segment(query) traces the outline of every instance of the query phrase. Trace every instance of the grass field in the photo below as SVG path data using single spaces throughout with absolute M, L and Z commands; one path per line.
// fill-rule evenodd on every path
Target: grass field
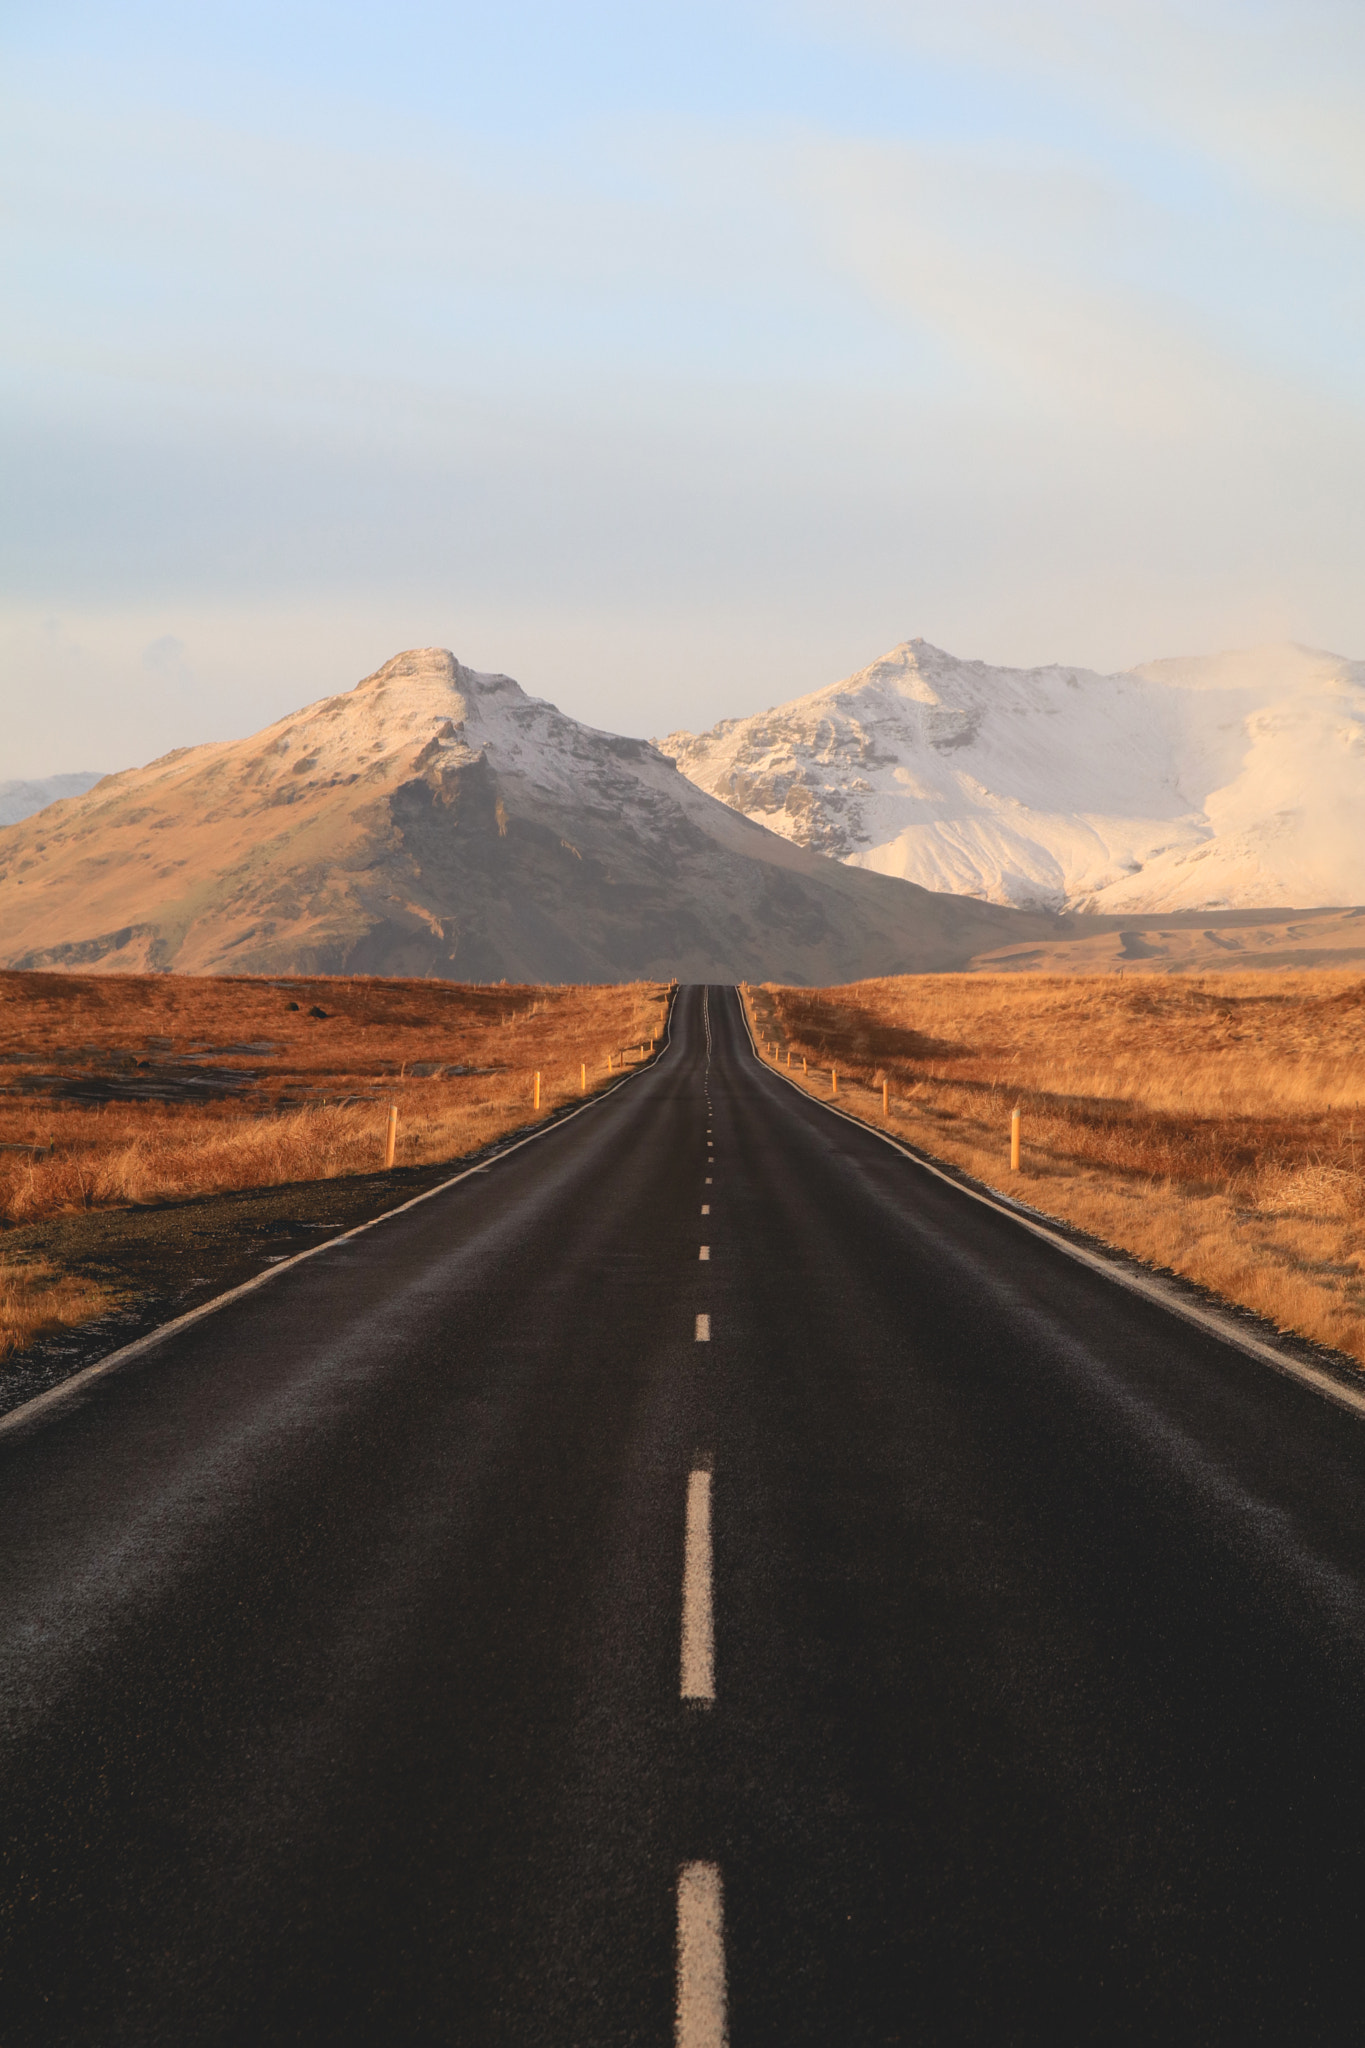
M 382 1163 L 389 1107 L 398 1106 L 397 1165 L 456 1159 L 535 1119 L 534 1075 L 541 1073 L 540 1116 L 602 1087 L 662 1031 L 669 991 L 661 984 L 572 987 L 469 986 L 442 982 L 333 978 L 252 979 L 0 973 L 0 1228 L 83 1208 L 163 1202 L 205 1193 L 372 1171 Z M 5 1261 L 0 1236 L 0 1355 L 47 1329 L 84 1320 L 107 1305 L 96 1289 L 51 1269 Z
M 1096 1236 L 1254 1309 L 1277 1324 L 1365 1360 L 1365 983 L 1354 972 L 1276 972 L 1200 977 L 1151 974 L 1129 978 L 958 975 L 897 978 L 820 991 L 762 986 L 745 991 L 757 1034 L 778 1063 L 828 1098 L 837 1072 L 840 1105 Z M 1014 1107 L 1021 1110 L 1022 1170 L 1009 1169 L 1009 1125 Z

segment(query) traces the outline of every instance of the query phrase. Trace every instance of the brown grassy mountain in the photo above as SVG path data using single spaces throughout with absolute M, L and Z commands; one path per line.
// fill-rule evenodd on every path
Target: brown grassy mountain
M 696 788 L 653 746 L 583 727 L 503 676 L 473 673 L 440 648 L 403 653 L 345 693 L 317 702 L 246 740 L 180 750 L 0 831 L 0 963 L 11 966 L 228 972 L 366 972 L 479 980 L 591 981 L 657 977 L 774 978 L 807 983 L 963 964 L 977 951 L 1064 933 L 1064 921 L 943 895 L 834 863 L 771 834 Z

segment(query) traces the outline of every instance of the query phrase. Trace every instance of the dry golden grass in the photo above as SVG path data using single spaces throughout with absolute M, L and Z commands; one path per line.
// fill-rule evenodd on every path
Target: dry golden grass
M 0 987 L 0 1221 L 11 1222 L 72 1210 L 373 1170 L 380 1165 L 388 1104 L 399 1108 L 398 1164 L 412 1165 L 456 1157 L 533 1118 L 533 1074 L 542 1072 L 542 1115 L 576 1097 L 599 1088 L 662 1029 L 668 991 L 660 985 L 537 988 L 351 979 L 247 980 L 3 973 Z M 472 1069 L 464 1074 L 413 1072 L 422 1067 Z
M 45 1334 L 90 1320 L 111 1306 L 114 1298 L 109 1292 L 83 1277 L 66 1274 L 45 1261 L 0 1263 L 0 1358 Z
M 534 1073 L 542 1074 L 540 1116 L 607 1085 L 613 1069 L 637 1060 L 663 1028 L 669 991 L 661 984 L 585 987 L 476 987 L 438 982 L 337 978 L 257 979 L 0 973 L 0 1227 L 82 1209 L 157 1202 L 205 1193 L 380 1170 L 389 1105 L 399 1107 L 397 1166 L 423 1165 L 457 1158 L 534 1119 Z M 0 1238 L 0 1354 L 43 1329 L 99 1312 L 98 1291 L 4 1262 Z
M 767 987 L 746 991 L 757 1036 L 810 1068 L 805 1085 L 827 1097 L 836 1068 L 841 1106 L 880 1124 L 882 1082 L 890 1094 L 890 1126 L 925 1150 L 1159 1266 L 1174 1270 L 1290 1329 L 1365 1359 L 1365 1072 L 1361 1059 L 1365 985 L 1353 972 L 1318 972 L 1117 979 L 956 975 L 897 978 L 820 991 Z M 1024 1138 L 1021 1172 L 1009 1171 L 1009 1121 L 1017 1104 Z

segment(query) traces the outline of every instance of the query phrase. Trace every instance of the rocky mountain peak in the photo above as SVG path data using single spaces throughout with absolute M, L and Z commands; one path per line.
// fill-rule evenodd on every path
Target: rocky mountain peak
M 1058 664 L 1022 671 L 959 658 L 914 638 L 840 682 L 746 719 L 727 719 L 701 735 L 674 733 L 663 742 L 685 775 L 735 809 L 798 843 L 857 866 L 1002 904 L 1130 912 L 1247 906 L 1347 904 L 1365 901 L 1365 664 L 1295 645 L 1152 663 L 1118 675 Z
M 354 685 L 355 692 L 381 688 L 393 682 L 415 680 L 457 686 L 461 678 L 471 673 L 465 670 L 450 650 L 436 647 L 405 650 L 392 657 L 377 670 Z

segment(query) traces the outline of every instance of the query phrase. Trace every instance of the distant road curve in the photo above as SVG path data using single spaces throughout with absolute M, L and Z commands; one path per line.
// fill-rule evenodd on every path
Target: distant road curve
M 734 990 L 683 990 L 667 1055 L 620 1092 L 448 1190 L 283 1272 L 0 1435 L 0 1719 L 6 1797 L 0 1927 L 0 2037 L 4 2042 L 630 2044 L 1354 2041 L 1365 1855 L 1365 1423 L 1077 1261 L 792 1089 L 753 1059 Z

